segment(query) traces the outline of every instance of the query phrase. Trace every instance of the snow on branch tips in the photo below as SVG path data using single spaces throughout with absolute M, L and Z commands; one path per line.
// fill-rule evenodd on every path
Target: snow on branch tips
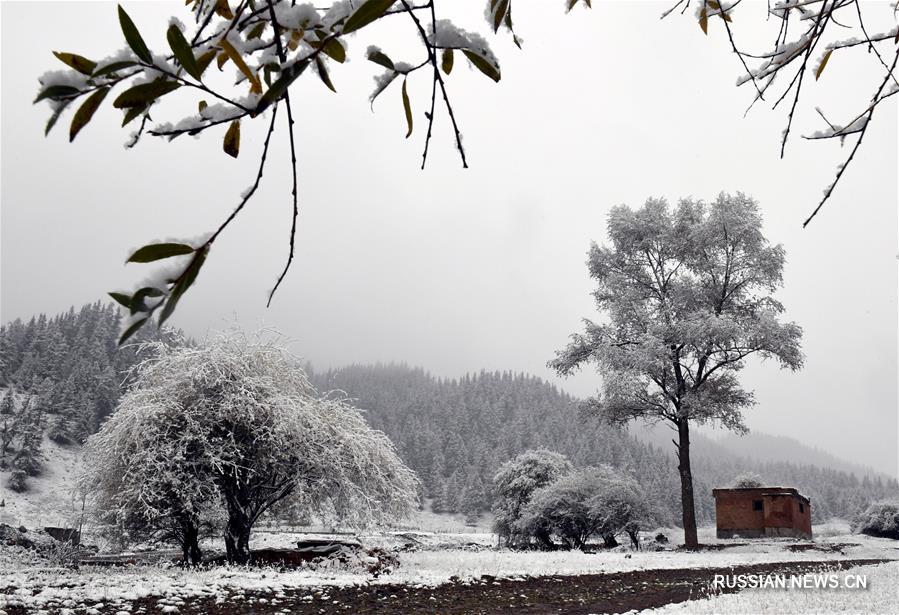
M 823 197 L 802 224 L 807 226 L 828 200 L 860 147 L 875 112 L 899 87 L 895 66 L 899 57 L 899 30 L 895 23 L 895 11 L 854 0 L 786 0 L 769 4 L 764 15 L 772 24 L 773 41 L 760 49 L 748 50 L 737 43 L 739 24 L 751 18 L 746 2 L 736 15 L 740 0 L 729 2 L 716 0 L 679 0 L 662 14 L 663 19 L 676 11 L 684 14 L 693 1 L 693 16 L 706 36 L 713 27 L 721 27 L 728 40 L 729 46 L 742 65 L 743 73 L 737 80 L 738 86 L 751 83 L 755 91 L 749 109 L 759 101 L 771 101 L 774 109 L 783 104 L 787 106 L 785 127 L 780 136 L 780 157 L 784 156 L 801 98 L 809 96 L 803 88 L 811 80 L 819 80 L 838 63 L 844 71 L 848 62 L 866 61 L 863 57 L 852 57 L 851 50 L 857 47 L 868 52 L 868 58 L 880 69 L 869 90 L 859 93 L 866 105 L 847 121 L 836 124 L 830 122 L 821 111 L 815 108 L 826 127 L 804 137 L 810 139 L 840 138 L 841 145 L 848 136 L 855 140 L 849 152 L 837 167 L 834 180 L 824 191 Z
M 399 76 L 403 76 L 402 99 L 407 138 L 413 135 L 413 116 L 407 81 L 422 69 L 431 77 L 432 92 L 421 167 L 426 165 L 439 89 L 463 167 L 467 167 L 466 154 L 446 83 L 453 66 L 454 51 L 460 51 L 476 69 L 494 81 L 500 81 L 500 64 L 483 35 L 463 30 L 447 20 L 436 20 L 438 0 L 416 5 L 406 0 L 339 0 L 319 5 L 282 0 L 232 1 L 187 0 L 190 19 L 169 18 L 165 31 L 168 50 L 151 50 L 136 23 L 122 7 L 118 7 L 118 21 L 126 46 L 97 62 L 75 53 L 53 52 L 67 68 L 46 73 L 39 78 L 40 88 L 34 103 L 46 101 L 52 111 L 44 132 L 48 134 L 66 111 L 76 103 L 69 130 L 70 142 L 88 125 L 107 97 L 122 114 L 122 126 L 137 124 L 125 147 L 135 147 L 144 135 L 171 140 L 185 134 L 196 137 L 214 132 L 221 136 L 223 152 L 236 159 L 240 154 L 241 131 L 271 108 L 285 108 L 287 138 L 290 145 L 292 217 L 286 262 L 269 297 L 269 302 L 286 275 L 293 261 L 299 205 L 297 175 L 298 157 L 290 98 L 291 87 L 304 74 L 313 74 L 332 92 L 338 91 L 330 71 L 346 61 L 350 40 L 369 34 L 369 26 L 384 19 L 406 18 L 410 37 L 422 45 L 420 58 L 395 62 L 375 44 L 368 47 L 365 56 L 387 70 L 377 78 L 372 101 Z M 237 217 L 249 199 L 243 195 L 236 208 L 206 241 L 200 246 L 181 244 L 172 255 L 153 244 L 146 246 L 159 259 L 190 255 L 181 270 L 155 284 L 143 286 L 134 293 L 113 293 L 130 314 L 122 342 L 148 321 L 156 309 L 160 308 L 159 324 L 169 317 L 180 297 L 193 283 L 215 238 Z M 512 30 L 512 0 L 487 0 L 487 14 L 494 33 L 503 25 L 511 32 L 516 46 L 521 42 Z M 156 118 L 171 112 L 165 102 L 193 95 L 196 113 L 155 122 Z M 253 189 L 259 184 L 275 123 L 273 110 Z M 219 72 L 231 69 L 226 79 L 209 68 L 214 62 Z M 569 11 L 579 0 L 569 0 L 566 4 Z
M 145 345 L 150 357 L 136 367 L 133 385 L 110 418 L 87 443 L 86 467 L 79 483 L 100 519 L 127 528 L 133 524 L 149 531 L 175 526 L 193 542 L 185 545 L 185 554 L 192 552 L 203 523 L 224 519 L 224 537 L 231 562 L 245 563 L 249 557 L 249 538 L 253 525 L 265 513 L 285 508 L 301 508 L 303 512 L 358 528 L 406 517 L 418 505 L 418 478 L 402 462 L 386 435 L 369 427 L 358 410 L 339 397 L 318 394 L 295 359 L 280 345 L 236 332 L 221 335 L 203 347 L 172 346 L 159 342 Z

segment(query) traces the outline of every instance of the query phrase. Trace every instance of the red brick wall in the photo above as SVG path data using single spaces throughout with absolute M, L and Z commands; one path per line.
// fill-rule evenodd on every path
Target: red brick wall
M 811 539 L 811 514 L 810 505 L 800 496 L 790 493 L 774 495 L 764 495 L 781 489 L 768 487 L 754 489 L 714 490 L 716 504 L 716 523 L 719 537 L 728 537 L 734 535 L 741 535 L 745 537 L 768 535 L 804 535 Z M 753 510 L 753 501 L 762 501 L 762 510 Z
M 723 491 L 715 494 L 716 504 L 716 521 L 718 530 L 764 530 L 764 511 L 754 511 L 752 505 L 753 500 L 762 500 L 761 494 L 762 490 L 742 490 L 740 491 Z

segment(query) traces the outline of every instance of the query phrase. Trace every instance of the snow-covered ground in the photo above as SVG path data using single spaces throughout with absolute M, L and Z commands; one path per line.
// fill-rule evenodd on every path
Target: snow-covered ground
M 641 615 L 695 615 L 728 613 L 733 614 L 770 614 L 781 615 L 797 613 L 833 614 L 862 613 L 892 614 L 899 613 L 899 561 L 886 564 L 856 567 L 835 574 L 840 586 L 828 589 L 810 589 L 801 587 L 784 589 L 746 589 L 734 594 L 723 594 L 706 599 L 670 604 L 660 608 L 641 611 Z M 821 576 L 811 575 L 802 575 L 808 584 L 813 585 Z M 860 588 L 855 586 L 859 577 L 865 577 L 866 587 Z
M 0 500 L 4 504 L 0 509 L 0 522 L 16 527 L 21 525 L 31 528 L 51 526 L 62 527 L 78 527 L 82 504 L 73 494 L 72 489 L 80 464 L 81 446 L 61 446 L 45 438 L 41 449 L 44 456 L 42 475 L 28 479 L 28 489 L 23 493 L 14 492 L 6 486 L 10 471 L 0 471 Z
M 85 566 L 78 570 L 50 568 L 22 550 L 6 548 L 0 555 L 0 588 L 9 588 L 9 595 L 0 597 L 0 605 L 23 605 L 30 609 L 95 608 L 99 602 L 127 612 L 132 602 L 146 596 L 158 596 L 159 607 L 172 606 L 192 597 L 237 598 L 247 592 L 262 591 L 276 600 L 288 589 L 385 583 L 400 583 L 414 585 L 438 585 L 456 577 L 464 581 L 486 575 L 510 578 L 546 575 L 570 575 L 638 570 L 721 567 L 769 562 L 860 559 L 899 559 L 899 542 L 856 535 L 836 534 L 820 537 L 815 544 L 825 550 L 790 551 L 789 546 L 798 543 L 786 539 L 752 541 L 745 545 L 695 553 L 673 550 L 636 552 L 623 548 L 591 554 L 580 552 L 519 552 L 489 549 L 493 537 L 479 533 L 457 535 L 399 532 L 384 532 L 363 537 L 364 542 L 387 547 L 408 544 L 413 537 L 419 550 L 398 553 L 401 564 L 396 572 L 376 578 L 365 573 L 331 568 L 322 568 L 281 572 L 274 569 L 248 569 L 228 566 L 192 572 L 175 567 L 142 565 L 119 568 L 94 568 Z M 289 545 L 302 535 L 260 532 L 253 547 Z M 891 564 L 886 573 L 877 568 L 869 595 L 881 600 L 882 584 L 897 582 L 896 564 Z M 761 596 L 772 603 L 771 612 L 796 612 L 782 610 L 786 593 Z M 724 596 L 702 604 L 712 612 L 731 612 L 730 608 L 715 606 L 714 600 L 739 600 Z M 849 602 L 862 599 L 854 595 L 844 597 Z M 841 545 L 835 550 L 827 550 L 830 545 Z

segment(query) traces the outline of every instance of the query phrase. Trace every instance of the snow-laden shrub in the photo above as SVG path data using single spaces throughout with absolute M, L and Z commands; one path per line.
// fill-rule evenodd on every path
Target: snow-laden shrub
M 249 559 L 249 533 L 260 516 L 276 507 L 297 507 L 358 527 L 409 515 L 417 503 L 417 478 L 400 460 L 386 435 L 367 426 L 360 412 L 340 398 L 320 395 L 310 384 L 295 358 L 278 345 L 235 334 L 221 336 L 202 347 L 176 347 L 151 343 L 152 357 L 136 366 L 133 386 L 122 398 L 116 412 L 87 443 L 82 484 L 97 510 L 120 523 L 161 525 L 181 534 L 185 555 L 198 560 L 197 534 L 203 520 L 224 509 L 227 517 L 225 540 L 229 560 L 243 563 Z
M 638 485 L 633 479 L 606 465 L 597 467 L 590 467 L 570 473 L 535 491 L 529 503 L 523 507 L 520 518 L 514 524 L 517 530 L 530 535 L 537 531 L 548 531 L 551 535 L 559 538 L 565 548 L 584 548 L 592 537 L 602 537 L 605 543 L 610 546 L 617 544 L 614 539 L 618 533 L 627 532 L 635 543 L 638 530 L 651 518 L 650 510 Z
M 526 451 L 503 464 L 493 477 L 494 501 L 492 507 L 494 518 L 494 530 L 507 545 L 521 546 L 533 536 L 545 546 L 551 546 L 548 534 L 536 528 L 527 534 L 516 531 L 515 523 L 520 517 L 522 507 L 528 503 L 534 491 L 552 482 L 561 476 L 571 471 L 572 467 L 566 456 L 546 449 L 535 449 Z
M 764 486 L 764 483 L 760 475 L 753 472 L 746 472 L 736 476 L 731 486 L 733 488 L 760 488 Z
M 873 503 L 857 516 L 853 523 L 852 528 L 854 532 L 872 536 L 899 539 L 899 500 L 885 500 L 880 502 Z

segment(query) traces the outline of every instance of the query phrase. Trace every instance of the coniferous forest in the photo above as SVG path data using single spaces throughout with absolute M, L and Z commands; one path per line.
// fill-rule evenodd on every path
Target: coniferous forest
M 622 430 L 579 416 L 577 399 L 535 376 L 505 372 L 478 372 L 455 379 L 438 379 L 422 369 L 393 364 L 369 366 L 355 365 L 323 372 L 307 367 L 314 385 L 321 391 L 341 390 L 363 410 L 370 424 L 390 436 L 404 462 L 421 477 L 423 494 L 434 511 L 461 513 L 472 519 L 491 508 L 491 478 L 501 464 L 525 450 L 542 447 L 565 454 L 575 466 L 609 464 L 634 476 L 655 504 L 659 525 L 679 524 L 679 486 L 673 452 L 651 445 Z M 115 305 L 98 302 L 55 316 L 39 315 L 25 322 L 17 320 L 0 327 L 0 462 L 9 473 L 8 488 L 25 491 L 30 478 L 42 473 L 42 448 L 48 439 L 62 445 L 80 445 L 114 410 L 119 397 L 128 385 L 128 371 L 139 359 L 134 346 L 116 347 L 121 315 Z M 861 476 L 824 467 L 783 462 L 764 462 L 720 453 L 694 459 L 698 519 L 705 524 L 715 519 L 711 489 L 729 485 L 736 475 L 752 470 L 768 482 L 794 486 L 812 499 L 815 519 L 850 518 L 871 501 L 898 492 L 896 481 L 875 475 Z M 136 341 L 151 339 L 156 333 L 147 327 Z

